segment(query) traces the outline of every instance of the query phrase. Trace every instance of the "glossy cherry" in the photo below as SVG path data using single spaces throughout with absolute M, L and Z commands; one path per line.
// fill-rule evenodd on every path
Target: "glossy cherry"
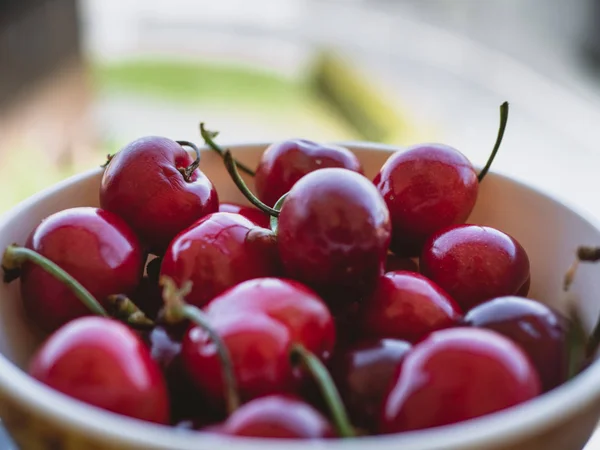
M 37 351 L 30 362 L 29 374 L 46 385 L 62 393 L 92 405 L 120 414 L 157 423 L 167 423 L 169 416 L 169 402 L 165 382 L 158 366 L 152 359 L 147 348 L 138 336 L 124 324 L 107 318 L 97 317 L 84 317 L 73 320 L 52 334 Z
M 277 234 L 279 252 L 285 273 L 288 277 L 299 280 L 316 290 L 328 300 L 335 298 L 347 303 L 363 295 L 372 289 L 383 270 L 391 233 L 391 225 L 387 206 L 373 184 L 363 176 L 350 170 L 337 168 L 326 168 L 309 173 L 299 180 L 291 190 L 283 203 L 279 216 Z
M 467 325 L 489 329 L 499 332 L 521 346 L 530 359 L 540 375 L 543 390 L 547 391 L 559 385 L 567 380 L 568 372 L 568 319 L 557 311 L 539 302 L 520 297 L 511 296 L 494 299 L 479 305 L 471 310 L 465 317 L 464 321 Z
M 190 280 L 193 284 L 191 293 L 186 297 L 186 302 L 200 307 L 225 290 L 245 280 L 276 275 L 279 269 L 277 248 L 274 237 L 271 232 L 254 224 L 253 222 L 238 214 L 219 212 L 208 215 L 176 237 L 169 246 L 163 258 L 161 269 L 161 276 L 168 276 L 180 285 Z
M 411 344 L 405 341 L 392 339 L 374 339 L 365 340 L 337 352 L 329 365 L 333 377 L 346 407 L 354 425 L 372 432 L 376 430 L 383 401 L 393 378 L 407 353 L 411 348 Z
M 128 294 L 132 293 L 141 280 L 145 256 L 140 243 L 131 229 L 122 219 L 110 212 L 101 209 L 89 207 L 77 207 L 60 211 L 47 217 L 30 233 L 25 246 L 50 260 L 76 279 L 97 300 L 106 307 L 106 299 L 109 295 L 121 293 Z M 81 316 L 90 314 L 89 310 L 74 294 L 68 285 L 52 276 L 39 266 L 27 260 L 21 267 L 20 279 L 22 299 L 29 318 L 42 329 L 49 332 L 53 331 L 68 321 Z
M 272 395 L 252 400 L 238 409 L 218 428 L 222 434 L 251 437 L 290 439 L 316 439 L 333 437 L 335 433 L 329 421 L 318 411 L 298 398 L 290 396 Z
M 332 353 L 335 342 L 335 329 L 332 316 L 323 300 L 312 290 L 297 281 L 274 278 L 258 278 L 243 282 L 224 292 L 210 302 L 205 309 L 206 313 L 211 317 L 232 314 L 239 314 L 243 312 L 264 314 L 283 324 L 288 328 L 292 340 L 303 345 L 309 350 L 321 358 L 326 358 Z
M 307 174 L 319 169 L 336 167 L 351 170 L 362 174 L 363 170 L 360 162 L 356 156 L 346 148 L 336 145 L 319 143 L 304 139 L 292 139 L 271 144 L 264 152 L 257 167 L 255 177 L 255 185 L 257 197 L 269 206 L 273 206 L 281 196 L 288 192 L 298 180 Z
M 430 237 L 423 249 L 420 260 L 420 269 L 423 274 L 441 287 L 465 310 L 469 309 L 487 300 L 497 297 L 517 294 L 530 277 L 529 259 L 525 250 L 514 238 L 492 227 L 466 224 L 446 228 Z
M 417 273 L 402 271 L 393 271 L 381 276 L 376 289 L 372 295 L 365 300 L 360 316 L 362 320 L 362 329 L 365 334 L 374 337 L 403 339 L 413 343 L 433 331 L 457 325 L 462 318 L 462 312 L 452 298 L 432 281 Z
M 417 262 L 411 258 L 398 256 L 392 253 L 388 253 L 386 257 L 385 272 L 388 272 L 400 270 L 414 272 L 418 272 L 419 270 Z
M 405 357 L 385 399 L 380 422 L 380 433 L 393 433 L 441 426 L 471 419 L 509 408 L 538 396 L 541 392 L 539 377 L 533 365 L 520 347 L 507 338 L 493 331 L 482 329 L 458 327 L 434 332 L 416 345 Z
M 219 212 L 223 212 L 236 213 L 241 215 L 245 217 L 257 225 L 264 228 L 270 228 L 270 217 L 262 211 L 252 206 L 248 206 L 230 202 L 227 203 L 221 202 L 219 206 Z
M 129 224 L 152 251 L 160 253 L 166 249 L 169 243 L 177 234 L 208 214 L 218 211 L 218 195 L 212 183 L 198 168 L 199 156 L 195 161 L 179 143 L 163 137 L 149 136 L 131 142 L 113 156 L 104 172 L 100 188 L 100 206 L 119 215 Z M 183 145 L 193 146 L 193 144 L 181 141 Z

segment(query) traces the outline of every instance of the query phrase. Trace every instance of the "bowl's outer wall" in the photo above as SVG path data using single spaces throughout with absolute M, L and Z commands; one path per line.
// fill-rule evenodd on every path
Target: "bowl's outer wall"
M 512 235 L 524 245 L 531 259 L 532 273 L 532 296 L 562 309 L 565 300 L 561 292 L 563 274 L 570 263 L 578 244 L 600 244 L 600 231 L 564 206 L 523 186 L 491 173 L 482 184 L 477 205 L 469 222 L 494 226 Z M 238 450 L 258 447 L 229 443 L 221 445 L 204 439 L 186 439 L 187 443 L 174 447 L 134 436 L 124 437 L 122 432 L 117 434 L 90 432 L 34 406 L 35 399 L 25 400 L 0 383 L 0 416 L 17 443 L 23 450 L 52 449 L 87 450 L 102 449 L 156 449 L 160 448 L 212 450 L 223 448 Z M 502 436 L 486 444 L 445 447 L 442 441 L 423 439 L 421 445 L 405 445 L 398 438 L 397 450 L 435 449 L 450 448 L 465 450 L 573 450 L 582 449 L 600 418 L 600 398 L 574 415 L 564 415 L 559 423 L 551 426 L 541 425 L 520 435 Z M 102 173 L 98 170 L 95 174 L 78 177 L 78 182 L 67 181 L 24 202 L 6 216 L 0 226 L 0 249 L 14 242 L 22 244 L 30 231 L 47 215 L 68 207 L 98 205 L 98 188 Z M 35 347 L 40 341 L 40 336 L 27 324 L 18 298 L 19 288 L 17 282 L 8 285 L 0 283 L 0 353 L 24 369 Z M 587 327 L 591 327 L 600 310 L 600 277 L 596 276 L 598 268 L 582 265 L 572 293 L 581 303 Z M 244 202 L 243 198 L 231 181 L 218 156 L 213 153 L 203 152 L 201 168 L 215 184 L 222 200 Z M 385 152 L 355 148 L 355 152 L 363 162 L 366 175 L 372 178 L 389 155 Z M 234 148 L 236 158 L 255 167 L 264 147 Z M 347 442 L 348 448 L 358 449 L 358 443 Z M 317 448 L 327 448 L 336 445 L 324 443 Z M 366 445 L 376 450 L 377 444 Z

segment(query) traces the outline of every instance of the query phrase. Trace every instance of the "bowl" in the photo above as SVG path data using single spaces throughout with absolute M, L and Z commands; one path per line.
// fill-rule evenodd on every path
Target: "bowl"
M 25 450 L 49 449 L 90 450 L 98 449 L 247 450 L 305 450 L 307 442 L 232 438 L 219 437 L 155 425 L 109 413 L 67 397 L 30 378 L 23 370 L 41 337 L 29 326 L 21 306 L 18 283 L 0 284 L 0 416 L 19 447 Z M 477 450 L 558 450 L 581 449 L 590 437 L 600 417 L 600 364 L 596 361 L 585 371 L 572 380 L 544 395 L 516 407 L 480 418 L 449 426 L 394 435 L 358 438 L 352 441 L 332 440 L 311 443 L 311 448 L 333 450 L 439 450 L 444 449 Z M 563 274 L 571 263 L 577 246 L 600 244 L 600 227 L 567 205 L 529 186 L 492 171 L 482 182 L 477 204 L 468 222 L 494 226 L 514 236 L 528 251 L 532 269 L 532 289 L 529 296 L 564 310 L 567 299 L 562 291 Z M 14 242 L 22 244 L 39 221 L 50 214 L 69 207 L 98 205 L 98 189 L 102 172 L 99 168 L 68 179 L 24 201 L 3 217 L 0 223 L 0 249 Z M 582 265 L 569 295 L 578 303 L 587 328 L 591 328 L 600 311 L 600 267 Z M 219 156 L 203 149 L 201 168 L 214 181 L 222 200 L 237 201 L 245 200 L 231 182 Z M 370 143 L 344 143 L 362 160 L 367 176 L 372 177 L 396 148 Z M 254 167 L 267 144 L 234 145 L 232 152 L 240 160 Z

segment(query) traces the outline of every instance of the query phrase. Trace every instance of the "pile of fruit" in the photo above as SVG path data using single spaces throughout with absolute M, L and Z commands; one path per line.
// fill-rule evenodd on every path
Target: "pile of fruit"
M 499 136 L 487 166 L 479 173 L 464 155 L 447 145 L 422 144 L 391 154 L 373 181 L 364 176 L 360 160 L 346 148 L 303 140 L 290 140 L 269 145 L 255 170 L 239 163 L 215 142 L 216 134 L 200 127 L 205 144 L 221 154 L 231 177 L 253 206 L 224 203 L 201 168 L 199 149 L 192 142 L 153 137 L 139 138 L 108 159 L 99 190 L 100 207 L 75 207 L 51 214 L 33 230 L 25 244 L 8 246 L 2 259 L 6 283 L 19 279 L 23 304 L 32 324 L 49 334 L 30 361 L 29 374 L 52 388 L 94 406 L 142 420 L 225 435 L 290 438 L 343 438 L 429 428 L 459 422 L 515 406 L 558 386 L 579 371 L 597 346 L 589 340 L 587 355 L 571 344 L 576 322 L 538 301 L 527 299 L 531 271 L 526 251 L 514 237 L 491 227 L 466 224 L 505 129 L 508 104 L 502 104 Z M 253 177 L 253 193 L 239 173 Z

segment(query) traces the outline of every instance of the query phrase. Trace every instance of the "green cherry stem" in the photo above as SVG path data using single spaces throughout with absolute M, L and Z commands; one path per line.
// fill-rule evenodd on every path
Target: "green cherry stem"
M 111 316 L 129 325 L 133 328 L 141 330 L 146 330 L 151 329 L 155 326 L 155 322 L 148 318 L 137 306 L 134 302 L 125 295 L 121 294 L 115 294 L 117 295 L 112 295 L 107 298 Z
M 186 182 L 191 182 L 191 177 L 193 173 L 199 166 L 201 158 L 200 149 L 193 143 L 188 141 L 182 140 L 178 140 L 180 141 L 176 141 L 180 146 L 185 147 L 189 147 L 193 149 L 197 158 L 186 168 L 180 168 L 178 169 L 183 176 Z
M 500 124 L 496 141 L 493 149 L 485 165 L 479 174 L 478 177 L 479 182 L 481 182 L 487 174 L 497 154 L 501 144 L 503 138 L 507 123 L 508 118 L 509 106 L 508 102 L 504 102 L 500 107 Z
M 270 216 L 270 227 L 273 233 L 277 235 L 278 225 L 278 216 Z M 275 204 L 273 208 L 277 211 L 280 212 L 284 202 L 288 194 L 289 193 L 285 193 Z
M 357 435 L 349 419 L 339 393 L 328 371 L 320 360 L 303 346 L 299 344 L 295 344 L 292 348 L 290 355 L 290 360 L 294 366 L 302 366 L 315 380 L 327 404 L 336 429 L 339 436 L 343 438 L 351 438 Z
M 225 150 L 215 143 L 214 138 L 218 137 L 218 132 L 212 131 L 207 130 L 204 123 L 200 123 L 200 130 L 201 136 L 209 148 L 210 148 L 218 154 L 223 158 L 225 154 L 226 150 Z M 251 176 L 255 176 L 255 171 L 250 168 L 242 163 L 237 162 L 237 167 L 242 171 Z
M 185 303 L 184 298 L 191 290 L 191 282 L 187 282 L 179 289 L 171 278 L 164 276 L 160 278 L 160 283 L 163 288 L 163 298 L 165 302 L 165 307 L 162 315 L 165 322 L 169 324 L 177 324 L 187 319 L 206 332 L 216 347 L 222 367 L 224 386 L 224 391 L 228 413 L 231 414 L 239 407 L 240 401 L 236 379 L 234 374 L 233 363 L 228 349 L 220 335 L 214 330 L 205 314 L 197 307 Z
M 268 206 L 258 199 L 249 189 L 239 173 L 237 169 L 237 164 L 229 149 L 224 151 L 223 158 L 227 171 L 238 188 L 251 203 L 265 213 L 273 217 L 279 217 L 279 211 Z
M 2 268 L 4 272 L 4 282 L 8 283 L 14 280 L 20 276 L 21 269 L 24 263 L 29 262 L 33 263 L 58 280 L 64 283 L 83 304 L 92 312 L 98 315 L 109 317 L 108 313 L 89 291 L 74 278 L 59 266 L 47 258 L 31 249 L 12 244 L 6 248 L 2 258 Z

